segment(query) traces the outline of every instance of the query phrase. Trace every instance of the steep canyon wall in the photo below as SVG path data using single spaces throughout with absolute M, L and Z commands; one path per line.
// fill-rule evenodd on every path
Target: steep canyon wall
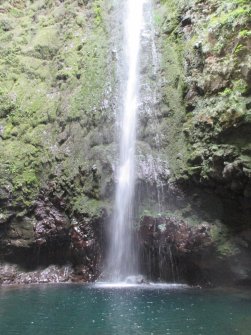
M 5 266 L 6 262 L 16 264 L 28 271 L 55 264 L 60 267 L 70 264 L 73 268 L 59 280 L 94 280 L 100 275 L 107 242 L 106 227 L 111 217 L 115 185 L 114 175 L 117 159 L 117 138 L 116 115 L 119 103 L 117 72 L 121 45 L 117 42 L 120 35 L 120 8 L 117 1 L 62 1 L 39 0 L 33 1 L 1 1 L 0 8 L 0 70 L 0 256 L 2 264 L 0 282 L 56 280 L 40 274 L 28 278 L 18 277 L 16 268 Z M 163 0 L 154 2 L 153 18 L 155 31 L 150 31 L 147 44 L 142 54 L 142 103 L 140 107 L 137 152 L 137 196 L 139 209 L 136 214 L 135 223 L 141 255 L 142 272 L 155 279 L 170 280 L 183 280 L 195 284 L 250 282 L 251 257 L 251 182 L 250 13 L 250 4 L 244 0 L 231 0 L 183 1 Z M 149 62 L 154 64 L 155 69 L 149 69 Z M 154 90 L 154 99 L 147 98 Z

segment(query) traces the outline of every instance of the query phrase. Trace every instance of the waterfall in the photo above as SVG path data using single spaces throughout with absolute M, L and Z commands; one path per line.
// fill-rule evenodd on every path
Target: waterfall
M 125 65 L 125 78 L 121 80 L 121 87 L 123 91 L 123 104 L 120 119 L 120 142 L 119 165 L 118 170 L 114 216 L 112 222 L 110 241 L 110 248 L 108 258 L 108 264 L 107 268 L 110 280 L 115 282 L 124 280 L 128 276 L 137 274 L 138 270 L 137 259 L 138 258 L 133 234 L 133 211 L 134 195 L 135 173 L 135 155 L 137 115 L 138 105 L 140 101 L 139 92 L 140 83 L 139 76 L 139 61 L 141 45 L 141 34 L 144 23 L 144 4 L 146 0 L 126 0 L 124 19 L 124 29 L 123 62 Z

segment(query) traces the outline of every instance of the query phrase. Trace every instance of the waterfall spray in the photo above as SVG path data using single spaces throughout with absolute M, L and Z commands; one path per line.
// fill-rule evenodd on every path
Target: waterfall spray
M 126 6 L 124 22 L 124 62 L 126 67 L 125 72 L 125 81 L 121 83 L 124 90 L 122 112 L 120 118 L 120 157 L 118 171 L 118 181 L 116 189 L 115 209 L 112 223 L 110 251 L 108 257 L 108 269 L 110 280 L 114 282 L 124 280 L 127 276 L 137 274 L 137 253 L 135 250 L 135 244 L 133 240 L 132 226 L 133 222 L 133 208 L 135 175 L 135 158 L 136 132 L 137 112 L 139 100 L 139 61 L 141 42 L 141 32 L 144 22 L 144 13 L 143 9 L 145 0 L 126 0 Z

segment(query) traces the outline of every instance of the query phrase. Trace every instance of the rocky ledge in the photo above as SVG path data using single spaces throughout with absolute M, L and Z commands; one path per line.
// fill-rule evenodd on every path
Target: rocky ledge
M 71 266 L 63 266 L 61 267 L 53 265 L 49 266 L 48 268 L 31 271 L 26 271 L 22 269 L 16 265 L 6 264 L 0 264 L 0 284 L 5 285 L 20 285 L 24 284 L 45 283 L 56 283 L 69 282 L 74 281 L 74 272 Z

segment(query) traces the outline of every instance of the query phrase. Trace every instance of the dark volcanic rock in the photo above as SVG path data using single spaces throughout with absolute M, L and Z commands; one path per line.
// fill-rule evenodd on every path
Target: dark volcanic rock
M 62 244 L 66 246 L 70 244 L 70 235 L 69 237 L 70 222 L 69 218 L 63 213 L 58 210 L 51 202 L 47 201 L 45 203 L 42 199 L 36 202 L 35 214 L 36 222 L 34 227 L 35 239 L 35 244 L 40 247 L 44 246 L 51 247 L 58 247 L 56 246 Z
M 68 214 L 65 210 L 65 205 L 63 201 L 51 198 L 44 191 L 39 197 L 29 213 L 29 217 L 25 216 L 18 219 L 13 213 L 14 219 L 9 222 L 5 220 L 5 224 L 0 231 L 1 235 L 0 246 L 0 256 L 2 263 L 0 277 L 0 283 L 11 284 L 72 281 L 83 282 L 92 281 L 96 279 L 100 272 L 100 264 L 102 257 L 101 245 L 102 241 L 102 224 L 106 219 L 107 215 L 105 211 L 101 211 L 99 216 L 89 217 L 86 215 L 78 213 L 76 217 Z M 69 268 L 65 264 L 71 264 L 71 270 L 62 270 L 60 269 Z M 8 265 L 8 263 L 19 264 L 17 265 Z M 72 275 L 69 277 L 69 271 Z
M 203 224 L 199 226 L 193 228 L 188 226 L 184 221 L 173 218 L 165 218 L 163 217 L 155 218 L 148 216 L 142 218 L 140 230 L 140 235 L 144 243 L 148 243 L 155 244 L 155 247 L 163 245 L 167 245 L 171 246 L 174 251 L 180 254 L 195 253 L 199 251 L 205 247 L 212 245 L 212 241 L 208 232 L 210 228 L 207 224 Z
M 78 222 L 75 219 L 71 227 L 70 235 L 71 239 L 71 260 L 74 267 L 76 276 L 75 280 L 77 281 L 81 279 L 85 281 L 91 281 L 95 280 L 99 276 L 101 268 L 103 242 L 102 239 L 102 225 L 106 219 L 105 215 L 103 218 L 91 219 L 83 219 Z
M 251 262 L 247 259 L 247 242 L 240 235 L 238 245 L 240 249 L 235 256 L 231 250 L 225 253 L 221 253 L 219 249 L 226 243 L 226 246 L 229 241 L 219 240 L 215 239 L 213 230 L 216 229 L 207 223 L 203 223 L 197 226 L 190 226 L 183 220 L 172 217 L 154 217 L 146 216 L 142 218 L 139 231 L 140 254 L 142 266 L 142 271 L 150 277 L 158 280 L 175 281 L 182 281 L 194 285 L 214 285 L 239 283 L 251 277 L 250 268 Z M 240 243 L 246 244 L 242 250 L 241 250 Z

